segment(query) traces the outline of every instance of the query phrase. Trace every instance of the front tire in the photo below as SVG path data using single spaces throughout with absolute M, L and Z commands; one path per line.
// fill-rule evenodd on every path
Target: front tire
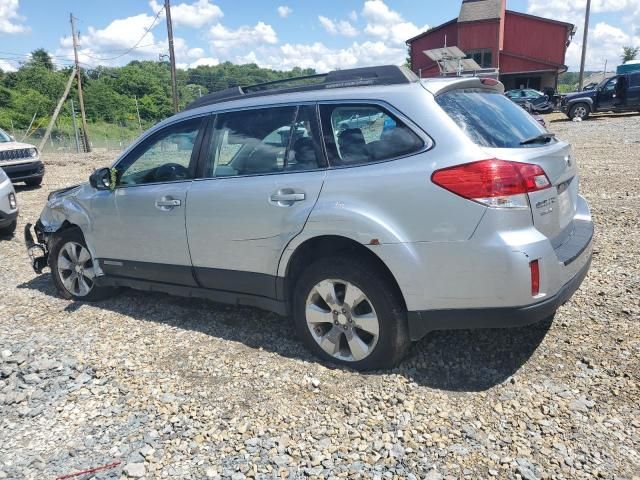
M 385 272 L 367 258 L 336 256 L 319 260 L 307 268 L 296 282 L 294 297 L 294 319 L 298 334 L 308 348 L 319 357 L 327 361 L 360 370 L 380 369 L 393 367 L 404 357 L 411 344 L 408 334 L 406 310 L 398 293 Z
M 77 227 L 63 231 L 55 235 L 50 244 L 49 253 L 49 263 L 54 284 L 58 292 L 63 298 L 78 301 L 97 301 L 105 299 L 115 294 L 115 289 L 108 287 L 100 287 L 94 283 L 95 275 L 94 263 L 81 232 Z
M 582 120 L 587 120 L 590 114 L 590 108 L 588 104 L 584 103 L 577 103 L 572 106 L 569 112 L 569 118 L 572 119 L 579 118 Z

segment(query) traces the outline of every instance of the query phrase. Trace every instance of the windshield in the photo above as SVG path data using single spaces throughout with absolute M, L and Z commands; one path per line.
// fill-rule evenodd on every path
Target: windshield
M 613 77 L 608 77 L 601 81 L 597 86 L 599 88 L 604 88 L 604 87 L 612 78 Z
M 0 130 L 0 143 L 12 142 L 10 141 L 12 141 L 10 136 L 4 131 L 1 128 Z
M 519 106 L 498 92 L 480 89 L 462 89 L 448 92 L 438 96 L 436 100 L 439 105 L 456 123 L 466 134 L 473 141 L 478 145 L 491 148 L 524 148 L 541 146 L 555 141 L 548 136 L 541 136 L 548 132 L 529 114 Z M 530 141 L 540 136 L 539 141 Z

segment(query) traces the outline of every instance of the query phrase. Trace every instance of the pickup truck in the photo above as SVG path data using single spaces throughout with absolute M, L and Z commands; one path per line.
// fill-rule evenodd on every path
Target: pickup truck
M 579 118 L 585 121 L 592 113 L 603 112 L 619 112 L 640 111 L 640 70 L 610 77 L 602 81 L 595 89 L 567 94 L 561 101 L 561 109 L 570 119 Z M 627 92 L 622 102 L 616 95 L 616 86 L 619 80 L 624 77 Z

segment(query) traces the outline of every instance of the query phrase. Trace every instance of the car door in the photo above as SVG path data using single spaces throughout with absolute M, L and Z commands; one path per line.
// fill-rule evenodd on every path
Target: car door
M 627 103 L 627 106 L 632 109 L 640 110 L 640 72 L 636 72 L 628 75 Z
M 597 106 L 598 110 L 604 110 L 604 111 L 613 109 L 616 104 L 619 100 L 615 97 L 615 93 L 618 77 L 613 77 L 606 83 L 598 93 L 598 104 Z
M 185 226 L 185 213 L 187 205 L 187 194 L 195 174 L 199 145 L 203 130 L 204 118 L 193 118 L 173 123 L 146 137 L 115 165 L 117 172 L 117 183 L 114 191 L 98 191 L 91 203 L 92 225 L 88 240 L 93 246 L 100 266 L 105 273 L 109 275 L 187 285 L 196 285 L 192 272 Z
M 211 135 L 206 159 L 203 163 L 202 178 L 195 181 L 189 192 L 186 225 L 194 271 L 199 283 L 206 288 L 275 298 L 275 278 L 280 257 L 285 247 L 302 229 L 319 195 L 325 176 L 325 161 L 320 147 L 315 109 L 315 105 L 302 105 L 243 110 L 218 114 Z

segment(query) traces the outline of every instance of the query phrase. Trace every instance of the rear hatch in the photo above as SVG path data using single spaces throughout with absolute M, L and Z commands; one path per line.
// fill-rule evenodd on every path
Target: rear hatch
M 483 148 L 489 155 L 496 158 L 538 165 L 544 170 L 551 184 L 550 188 L 528 193 L 534 225 L 537 229 L 551 240 L 554 246 L 558 245 L 571 234 L 571 226 L 576 210 L 578 191 L 578 180 L 576 164 L 569 144 L 558 141 L 551 145 L 536 148 L 518 149 L 503 149 Z
M 559 141 L 522 108 L 503 95 L 500 89 L 483 88 L 479 81 L 480 88 L 466 88 L 452 89 L 436 95 L 436 100 L 443 110 L 451 117 L 470 139 L 486 152 L 486 157 L 515 162 L 533 164 L 542 168 L 550 183 L 550 187 L 528 193 L 534 226 L 549 239 L 556 248 L 572 234 L 572 223 L 576 210 L 578 191 L 577 169 L 569 144 Z

